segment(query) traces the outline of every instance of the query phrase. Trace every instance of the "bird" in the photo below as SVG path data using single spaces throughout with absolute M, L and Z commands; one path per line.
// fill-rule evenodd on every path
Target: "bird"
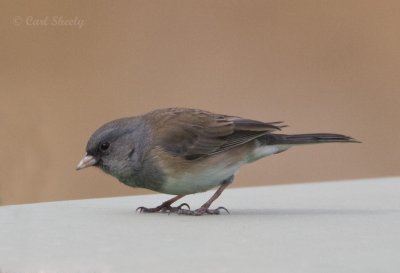
M 235 175 L 242 166 L 270 155 L 281 153 L 293 146 L 308 144 L 331 143 L 356 143 L 360 141 L 348 136 L 334 133 L 282 134 L 281 131 L 285 126 L 282 121 L 266 122 L 234 116 L 214 113 L 205 110 L 186 108 L 166 108 L 151 111 L 140 116 L 128 117 L 117 119 L 104 124 L 93 133 L 87 142 L 85 155 L 75 169 L 79 170 L 92 166 L 99 168 L 107 174 L 113 176 L 123 183 L 129 186 L 149 189 L 158 192 L 175 196 L 154 208 L 140 207 L 136 210 L 143 213 L 164 212 L 198 216 L 206 214 L 216 215 L 223 211 L 230 212 L 224 207 L 210 209 L 211 205 L 232 182 Z M 193 211 L 186 202 L 173 208 L 172 204 L 187 195 L 206 191 L 217 188 L 210 199 L 199 208 Z

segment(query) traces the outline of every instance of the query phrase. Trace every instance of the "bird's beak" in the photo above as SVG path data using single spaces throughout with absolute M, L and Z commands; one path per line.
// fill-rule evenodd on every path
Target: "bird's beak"
M 97 159 L 90 155 L 88 155 L 86 154 L 79 163 L 76 168 L 76 170 L 81 170 L 81 169 L 95 165 L 97 163 Z

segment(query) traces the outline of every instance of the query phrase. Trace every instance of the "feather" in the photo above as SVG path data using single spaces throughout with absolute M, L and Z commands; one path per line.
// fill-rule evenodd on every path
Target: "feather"
M 157 126 L 152 126 L 156 129 L 154 143 L 176 156 L 191 160 L 225 151 L 249 142 L 259 137 L 282 128 L 281 122 L 272 122 L 266 123 L 249 119 L 243 119 L 239 117 L 215 114 L 205 111 L 195 109 L 177 108 L 171 108 L 153 111 L 143 117 Z

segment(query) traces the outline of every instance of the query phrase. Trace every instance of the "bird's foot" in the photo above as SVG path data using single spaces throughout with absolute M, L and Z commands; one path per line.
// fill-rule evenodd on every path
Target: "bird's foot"
M 176 207 L 173 207 L 169 205 L 165 205 L 163 204 L 154 208 L 147 208 L 142 206 L 137 208 L 136 211 L 142 213 L 152 213 L 156 212 L 169 213 L 179 213 L 180 210 L 190 211 L 190 207 L 187 203 L 183 203 Z M 187 209 L 183 209 L 183 207 L 187 207 Z
M 200 208 L 193 211 L 185 209 L 180 209 L 177 211 L 175 212 L 178 214 L 196 216 L 200 216 L 206 214 L 214 215 L 218 215 L 223 211 L 228 212 L 226 213 L 230 214 L 228 210 L 224 207 L 219 207 L 215 209 L 211 209 L 204 207 L 200 207 Z

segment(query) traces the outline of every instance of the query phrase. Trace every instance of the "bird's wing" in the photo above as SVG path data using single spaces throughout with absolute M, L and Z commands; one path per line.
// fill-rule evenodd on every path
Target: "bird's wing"
M 258 121 L 231 116 L 214 114 L 209 112 L 195 109 L 177 108 L 168 108 L 170 109 L 157 110 L 148 114 L 144 117 L 151 122 L 154 131 L 153 138 L 154 143 L 174 155 L 190 160 L 224 151 L 248 142 L 258 137 L 279 129 L 284 126 L 278 125 L 282 122 L 276 122 L 266 123 Z

